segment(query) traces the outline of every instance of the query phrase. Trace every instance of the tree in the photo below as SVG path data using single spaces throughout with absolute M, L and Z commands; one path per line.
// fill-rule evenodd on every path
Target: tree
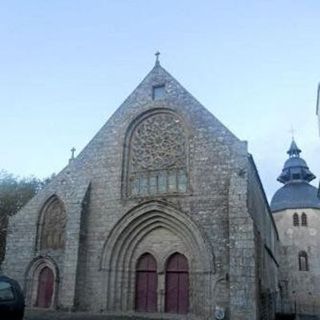
M 54 175 L 48 178 L 42 180 L 37 178 L 33 176 L 25 178 L 21 178 L 7 172 L 1 169 L 0 174 L 0 265 L 3 260 L 5 254 L 6 236 L 7 232 L 8 218 L 18 212 L 33 196 L 47 184 L 51 181 Z

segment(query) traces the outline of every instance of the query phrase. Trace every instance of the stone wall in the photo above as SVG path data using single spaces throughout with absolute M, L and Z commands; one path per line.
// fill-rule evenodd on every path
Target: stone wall
M 164 73 L 156 82 L 153 76 L 134 92 L 135 100 L 125 102 L 126 108 L 122 107 L 116 113 L 108 122 L 105 132 L 99 134 L 90 145 L 91 150 L 90 157 L 96 156 L 89 168 L 92 179 L 92 187 L 89 210 L 87 246 L 88 256 L 86 281 L 87 287 L 82 306 L 86 303 L 89 308 L 95 307 L 104 310 L 108 308 L 121 308 L 117 305 L 108 307 L 105 298 L 106 294 L 95 285 L 102 282 L 106 277 L 106 271 L 97 272 L 97 261 L 103 251 L 103 246 L 111 231 L 116 227 L 119 220 L 135 207 L 142 204 L 146 201 L 164 200 L 170 206 L 174 206 L 193 220 L 197 225 L 203 236 L 212 248 L 215 259 L 215 270 L 216 276 L 210 276 L 217 279 L 224 278 L 228 271 L 226 255 L 228 236 L 228 203 L 227 190 L 229 182 L 229 174 L 237 164 L 236 153 L 239 148 L 245 154 L 245 147 L 190 96 L 185 92 Z M 133 120 L 142 113 L 151 110 L 165 110 L 169 108 L 176 112 L 187 124 L 189 148 L 189 167 L 188 171 L 189 187 L 188 193 L 180 196 L 160 196 L 131 199 L 123 198 L 121 191 L 121 183 L 126 132 Z M 202 295 L 200 288 L 197 297 L 202 301 L 200 306 L 194 303 L 199 312 L 213 313 L 215 302 L 213 285 L 209 289 L 205 299 L 201 299 Z M 157 84 L 158 82 L 168 81 L 168 89 L 170 96 L 162 101 L 153 101 L 151 97 L 151 84 Z M 227 296 L 228 287 L 224 286 L 219 291 L 219 296 Z M 105 163 L 102 168 L 98 165 L 92 168 L 92 164 L 99 164 L 99 157 L 104 157 Z M 102 154 L 94 151 L 94 145 L 98 145 L 106 151 Z M 149 95 L 144 103 L 140 101 L 147 91 Z M 87 160 L 87 156 L 80 154 L 79 159 Z M 109 141 L 109 146 L 101 146 Z M 104 172 L 104 167 L 109 169 Z M 84 153 L 88 152 L 87 148 Z
M 78 249 L 80 218 L 82 203 L 88 184 L 81 176 L 77 177 L 73 176 L 69 168 L 66 168 L 43 190 L 36 195 L 26 206 L 10 219 L 7 241 L 7 252 L 3 267 L 4 273 L 18 280 L 25 291 L 28 305 L 33 306 L 36 298 L 33 294 L 37 289 L 33 280 L 34 274 L 47 265 L 53 268 L 56 275 L 55 296 L 52 307 L 60 306 L 66 308 L 72 308 L 74 304 L 74 295 L 78 254 Z M 40 216 L 43 208 L 52 196 L 56 196 L 63 204 L 66 210 L 67 220 L 66 224 L 65 249 L 52 249 L 48 248 L 42 249 L 39 242 L 41 231 L 39 227 Z
M 276 311 L 276 306 L 279 301 L 279 281 L 278 277 L 279 271 L 279 253 L 280 245 L 279 237 L 275 222 L 271 213 L 258 173 L 257 169 L 251 156 L 249 157 L 248 178 L 248 209 L 254 225 L 254 237 L 256 272 L 256 287 L 257 313 L 259 318 L 269 320 L 273 319 Z
M 280 278 L 282 286 L 282 294 L 283 302 L 287 309 L 291 312 L 295 310 L 302 313 L 312 313 L 320 311 L 320 235 L 320 210 L 307 208 L 309 209 L 289 209 L 277 212 L 273 215 L 278 227 L 282 247 L 280 253 Z M 299 270 L 299 252 L 306 252 L 308 259 L 308 270 Z M 301 216 L 304 211 L 307 217 L 307 226 L 301 226 Z M 297 212 L 299 219 L 299 226 L 294 226 L 293 221 L 293 215 Z
M 158 291 L 158 312 L 164 311 L 163 300 L 166 262 L 169 256 L 176 251 L 186 255 L 189 265 L 190 289 L 190 318 L 211 319 L 216 309 L 225 310 L 229 319 L 257 319 L 258 309 L 256 291 L 258 281 L 255 236 L 256 229 L 262 234 L 261 243 L 269 245 L 272 253 L 273 226 L 269 219 L 264 227 L 260 220 L 267 214 L 264 206 L 258 208 L 259 198 L 251 202 L 250 211 L 248 207 L 249 196 L 253 191 L 247 185 L 253 182 L 247 178 L 247 171 L 250 167 L 246 143 L 240 141 L 196 100 L 160 66 L 156 66 L 131 95 L 127 99 L 79 155 L 39 194 L 11 220 L 5 267 L 6 272 L 23 284 L 33 259 L 47 256 L 56 261 L 59 276 L 57 304 L 64 308 L 76 307 L 84 310 L 126 313 L 134 310 L 135 265 L 140 255 L 145 252 L 151 253 L 157 261 Z M 184 149 L 186 161 L 183 165 L 187 175 L 187 188 L 170 192 L 138 194 L 128 192 L 128 178 L 132 172 L 129 166 L 131 134 L 141 119 L 157 113 L 169 115 L 184 124 L 185 148 L 177 147 L 174 152 Z M 65 204 L 67 216 L 65 253 L 59 256 L 57 252 L 36 252 L 35 247 L 39 213 L 46 200 L 54 194 Z M 153 86 L 165 85 L 165 95 L 156 101 L 153 96 Z M 266 257 L 264 264 L 271 264 Z M 158 147 L 158 138 L 153 143 Z M 171 167 L 160 168 L 170 171 Z M 262 233 L 263 228 L 267 228 L 266 232 Z M 167 159 L 172 160 L 170 153 Z

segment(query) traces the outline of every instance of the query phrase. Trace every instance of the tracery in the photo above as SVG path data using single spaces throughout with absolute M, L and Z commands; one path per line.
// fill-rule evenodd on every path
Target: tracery
M 44 208 L 42 215 L 41 231 L 40 244 L 40 249 L 60 249 L 64 248 L 65 244 L 65 237 L 66 217 L 66 213 L 63 205 L 61 201 L 55 196 Z
M 134 128 L 130 142 L 129 167 L 129 183 L 128 194 L 132 196 L 143 195 L 150 195 L 164 193 L 186 192 L 187 188 L 187 154 L 186 150 L 187 146 L 187 141 L 184 126 L 178 116 L 172 113 L 166 112 L 159 112 L 148 117 L 141 122 Z

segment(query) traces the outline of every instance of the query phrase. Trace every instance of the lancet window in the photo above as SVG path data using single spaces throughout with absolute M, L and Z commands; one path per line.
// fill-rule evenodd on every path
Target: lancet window
M 299 260 L 299 271 L 309 271 L 308 256 L 306 252 L 304 251 L 300 251 L 299 254 L 298 258 Z
M 62 202 L 55 196 L 53 196 L 44 207 L 41 213 L 40 222 L 40 249 L 63 249 L 65 246 L 65 236 L 66 218 L 66 214 L 64 206 Z

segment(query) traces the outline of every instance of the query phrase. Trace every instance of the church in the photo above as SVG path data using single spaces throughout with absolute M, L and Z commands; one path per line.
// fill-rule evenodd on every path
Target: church
M 25 292 L 27 307 L 92 312 L 119 315 L 164 316 L 169 319 L 216 319 L 249 320 L 274 318 L 279 297 L 279 235 L 252 156 L 248 152 L 247 143 L 240 140 L 206 109 L 161 66 L 157 56 L 155 66 L 81 152 L 42 190 L 10 220 L 6 254 L 3 269 L 7 275 L 18 280 Z

